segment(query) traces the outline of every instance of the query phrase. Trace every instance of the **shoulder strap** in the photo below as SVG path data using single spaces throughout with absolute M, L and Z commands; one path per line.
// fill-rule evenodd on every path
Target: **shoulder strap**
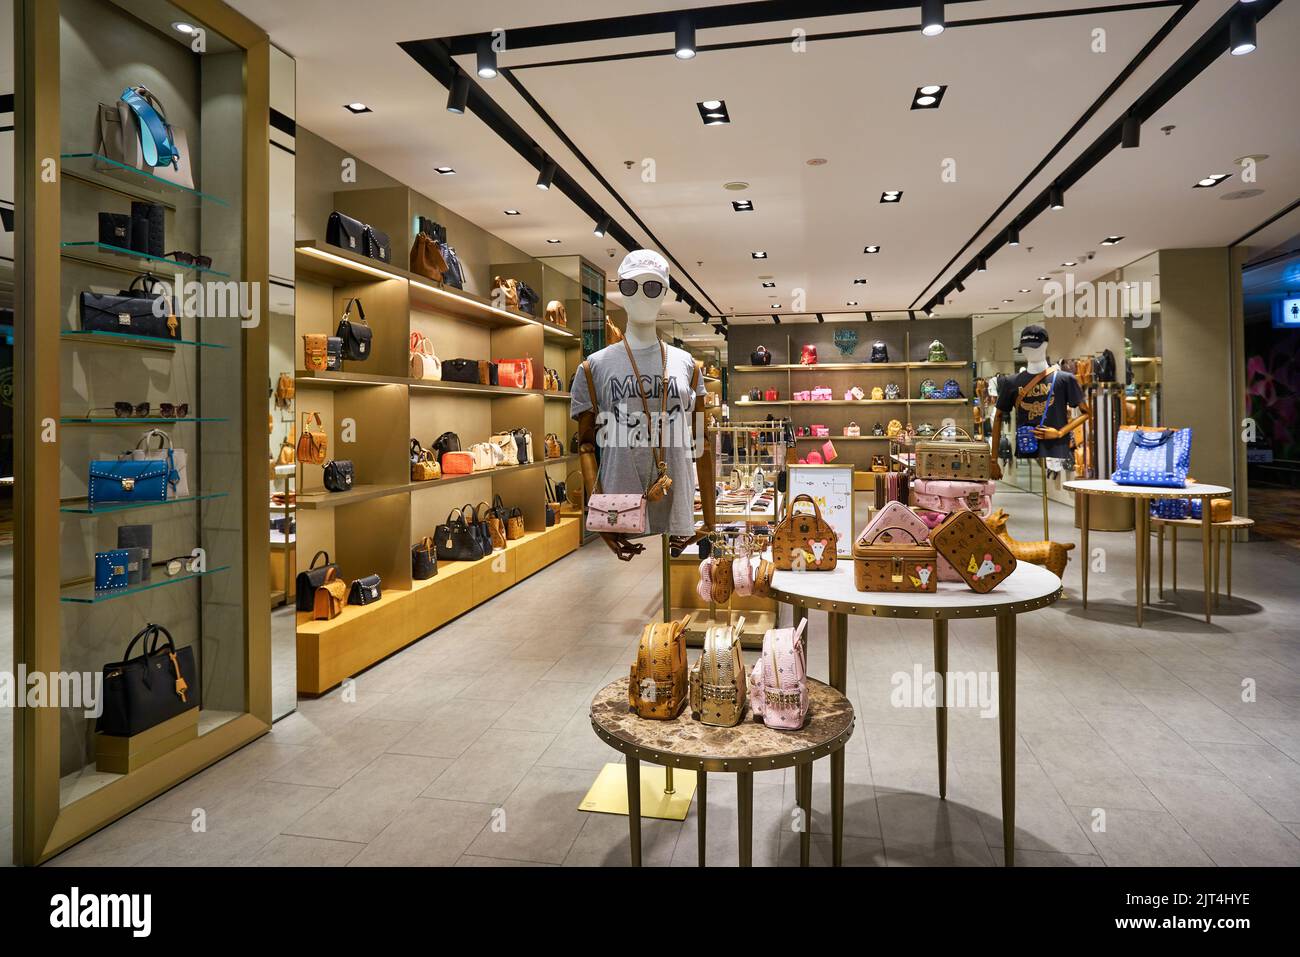
M 1049 375 L 1059 370 L 1059 366 L 1053 364 L 1031 378 L 1031 379 L 1018 389 L 1015 405 L 1020 408 L 1023 408 L 1025 395 L 1028 393 Z
M 594 378 L 589 365 L 589 360 L 585 360 L 581 363 L 581 367 L 585 375 L 588 385 L 589 393 L 589 397 L 594 411 L 599 411 L 598 395 L 594 381 Z

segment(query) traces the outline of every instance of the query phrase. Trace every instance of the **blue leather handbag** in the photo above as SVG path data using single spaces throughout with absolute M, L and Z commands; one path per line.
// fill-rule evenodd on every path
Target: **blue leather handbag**
M 126 87 L 120 98 L 137 118 L 140 143 L 144 161 L 151 167 L 171 166 L 179 169 L 179 153 L 176 146 L 171 125 L 167 121 L 160 101 L 145 86 Z
M 166 501 L 169 495 L 171 474 L 174 470 L 170 456 L 164 460 L 119 460 L 91 461 L 89 469 L 89 503 L 92 508 L 97 504 L 112 502 L 131 502 Z

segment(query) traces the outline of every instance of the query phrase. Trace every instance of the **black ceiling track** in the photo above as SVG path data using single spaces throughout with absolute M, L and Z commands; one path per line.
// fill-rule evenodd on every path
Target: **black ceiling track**
M 1235 3 L 1137 99 L 1128 110 L 1109 127 L 1055 179 L 1052 185 L 1038 194 L 1013 220 L 1021 231 L 1035 218 L 1048 210 L 1049 191 L 1053 186 L 1066 192 L 1121 144 L 1124 121 L 1130 115 L 1145 123 L 1220 57 L 1228 55 L 1230 23 L 1240 6 Z M 1195 5 L 1196 0 L 1189 0 L 1144 47 L 1129 65 L 1048 155 L 938 274 L 913 303 L 913 307 L 1008 205 L 1011 201 L 1063 146 L 1149 53 Z M 1007 243 L 1004 231 L 990 241 L 927 302 L 927 308 L 942 304 L 958 283 L 973 274 L 980 259 L 987 261 Z M 1275 8 L 1282 0 L 1260 0 L 1245 7 L 1259 22 Z

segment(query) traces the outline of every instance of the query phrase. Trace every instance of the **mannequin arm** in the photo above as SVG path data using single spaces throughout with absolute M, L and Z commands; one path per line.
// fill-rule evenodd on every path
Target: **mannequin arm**
M 596 486 L 599 472 L 596 454 L 596 415 L 593 410 L 579 414 L 578 427 L 580 465 L 586 496 L 590 497 Z M 629 561 L 644 550 L 644 545 L 630 540 L 626 536 L 609 533 L 601 533 L 600 537 L 620 561 Z
M 1078 407 L 1080 415 L 1059 428 L 1045 427 L 1041 426 L 1034 429 L 1037 438 L 1050 440 L 1061 438 L 1091 419 L 1091 411 L 1085 402 Z
M 1002 426 L 1002 411 L 995 409 L 991 427 L 991 443 L 992 453 L 990 459 L 990 476 L 994 479 L 1001 479 L 1003 475 L 998 456 Z

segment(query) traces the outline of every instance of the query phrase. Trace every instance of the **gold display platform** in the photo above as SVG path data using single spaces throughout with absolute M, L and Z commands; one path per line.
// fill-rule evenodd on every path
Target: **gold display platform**
M 641 817 L 646 818 L 683 821 L 686 817 L 696 789 L 696 773 L 690 770 L 673 769 L 673 794 L 665 793 L 665 767 L 646 763 L 640 767 L 641 793 Z M 628 810 L 626 766 L 621 763 L 607 763 L 579 805 L 580 810 L 598 813 L 627 815 Z

